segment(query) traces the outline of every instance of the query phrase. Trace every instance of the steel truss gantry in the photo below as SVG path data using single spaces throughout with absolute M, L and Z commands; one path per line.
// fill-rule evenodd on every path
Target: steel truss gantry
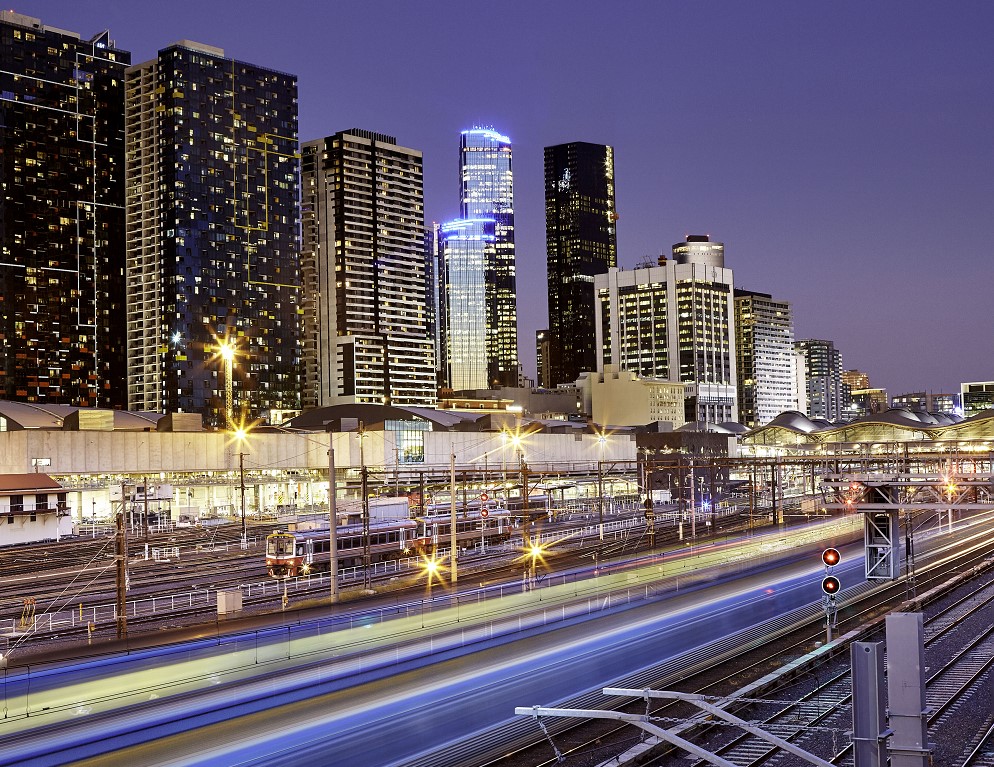
M 907 471 L 867 473 L 825 474 L 821 480 L 826 492 L 825 509 L 857 512 L 864 515 L 865 575 L 868 580 L 896 579 L 900 573 L 900 525 L 903 517 L 908 530 L 912 529 L 913 518 L 926 512 L 947 513 L 951 524 L 954 512 L 979 512 L 994 511 L 994 476 L 974 471 L 964 471 L 962 466 L 950 466 L 944 473 Z M 913 557 L 913 547 L 906 541 L 909 558 Z

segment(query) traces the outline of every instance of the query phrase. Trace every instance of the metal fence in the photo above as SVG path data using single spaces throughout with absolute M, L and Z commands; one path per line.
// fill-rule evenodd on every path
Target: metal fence
M 47 633 L 89 625 L 97 626 L 117 620 L 117 604 L 85 605 L 81 603 L 54 611 L 40 613 L 25 625 L 17 619 L 0 619 L 0 634 L 17 635 L 38 632 Z M 142 617 L 161 615 L 197 608 L 208 609 L 217 604 L 216 588 L 193 588 L 184 592 L 126 601 L 127 617 Z M 330 589 L 329 573 L 319 572 L 285 579 L 266 579 L 256 582 L 221 586 L 221 590 L 241 589 L 245 600 L 270 596 L 277 597 L 282 593 L 297 594 Z M 339 569 L 338 580 L 341 586 L 355 585 L 368 579 L 423 570 L 424 561 L 419 555 L 374 563 L 367 570 L 362 565 Z M 567 529 L 537 533 L 533 539 L 543 546 L 567 547 L 597 536 L 600 525 L 594 522 Z M 240 541 L 182 547 L 153 548 L 146 552 L 146 558 L 175 560 L 185 556 L 242 548 Z M 635 531 L 644 532 L 645 524 L 641 518 L 628 518 L 604 522 L 604 540 L 606 545 L 618 542 Z M 522 552 L 523 540 L 519 529 L 509 541 L 499 544 L 476 545 L 460 552 L 471 559 L 463 566 L 472 567 L 472 556 L 501 551 L 508 553 Z M 655 527 L 676 526 L 685 520 L 678 511 L 656 512 Z M 734 509 L 720 509 L 708 515 L 698 515 L 698 525 L 712 516 L 725 516 L 738 512 Z M 564 582 L 568 576 L 541 576 L 545 583 Z M 260 546 L 262 538 L 249 538 L 247 547 Z M 435 554 L 441 558 L 448 557 L 449 549 L 440 547 Z M 519 585 L 511 584 L 502 588 L 519 589 Z M 587 518 L 597 519 L 597 514 L 586 514 Z

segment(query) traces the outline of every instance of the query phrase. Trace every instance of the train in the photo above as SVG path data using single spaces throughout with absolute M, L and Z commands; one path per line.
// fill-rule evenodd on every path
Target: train
M 428 507 L 429 514 L 415 518 L 374 522 L 369 525 L 369 563 L 374 564 L 414 555 L 430 556 L 439 548 L 447 548 L 450 542 L 450 515 L 433 513 L 438 510 Z M 276 530 L 266 537 L 265 560 L 267 573 L 273 578 L 286 578 L 329 569 L 330 532 L 325 528 L 305 531 Z M 508 541 L 517 519 L 500 508 L 488 508 L 484 506 L 457 512 L 457 545 L 464 548 L 479 544 L 494 545 Z M 339 568 L 361 567 L 365 559 L 363 525 L 349 524 L 337 528 L 337 545 Z

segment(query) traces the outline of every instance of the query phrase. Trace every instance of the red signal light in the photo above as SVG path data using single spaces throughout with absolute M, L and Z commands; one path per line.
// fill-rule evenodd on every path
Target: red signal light
M 839 564 L 841 560 L 841 553 L 835 548 L 828 548 L 822 552 L 822 561 L 826 567 L 831 567 Z
M 841 584 L 838 578 L 834 576 L 826 576 L 822 581 L 822 590 L 824 594 L 831 596 L 837 594 L 841 588 Z

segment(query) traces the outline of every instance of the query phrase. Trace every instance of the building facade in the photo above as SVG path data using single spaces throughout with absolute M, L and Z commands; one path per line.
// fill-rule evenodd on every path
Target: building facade
M 849 387 L 850 391 L 854 392 L 858 390 L 867 390 L 871 388 L 869 375 L 862 371 L 854 369 L 852 370 L 843 370 L 841 376 L 843 384 Z
M 984 382 L 967 382 L 961 383 L 960 392 L 961 405 L 964 417 L 971 417 L 987 410 L 994 409 L 994 380 Z
M 687 384 L 685 420 L 718 423 L 737 420 L 735 336 L 732 270 L 724 268 L 723 243 L 713 243 L 705 236 L 696 236 L 673 246 L 674 259 L 661 259 L 658 266 L 625 271 L 615 268 L 595 277 L 595 319 L 599 373 L 608 365 L 644 378 L 656 378 Z
M 891 405 L 895 408 L 906 408 L 910 410 L 933 413 L 961 413 L 960 404 L 960 395 L 956 393 L 936 393 L 922 391 L 894 395 L 891 399 Z
M 440 229 L 440 247 L 445 266 L 444 297 L 446 323 L 445 338 L 447 364 L 446 381 L 448 388 L 456 391 L 491 388 L 492 359 L 489 353 L 492 334 L 485 320 L 489 317 L 487 299 L 488 294 L 485 263 L 494 258 L 496 240 L 494 219 L 459 219 L 442 225 Z
M 365 403 L 435 406 L 436 390 L 433 340 L 430 334 L 423 204 L 422 152 L 398 145 L 394 137 L 355 128 L 302 144 L 303 229 L 301 263 L 305 289 L 303 362 L 306 373 L 303 407 Z
M 123 408 L 126 404 L 124 241 L 125 237 L 125 177 L 124 80 L 131 53 L 117 48 L 106 32 L 85 41 L 76 33 L 45 26 L 40 20 L 9 11 L 0 13 L 0 206 L 0 397 L 25 402 Z
M 739 419 L 741 423 L 752 428 L 763 425 L 784 411 L 796 409 L 797 403 L 793 325 L 790 302 L 774 300 L 770 294 L 741 290 L 734 290 Z
M 299 315 L 297 77 L 225 57 L 222 49 L 184 40 L 160 51 L 155 59 L 130 68 L 126 74 L 127 162 L 128 401 L 131 409 L 158 412 L 200 412 L 211 425 L 225 426 L 228 419 L 267 419 L 271 410 L 299 410 Z M 220 355 L 226 343 L 231 350 L 233 413 L 226 413 L 227 367 Z
M 544 148 L 545 199 L 550 369 L 548 387 L 574 382 L 582 371 L 596 370 L 594 276 L 617 266 L 616 214 L 613 147 L 581 141 Z
M 516 385 L 518 378 L 516 291 L 512 158 L 510 139 L 489 128 L 474 128 L 462 132 L 460 147 L 460 218 L 440 226 L 438 245 L 442 266 L 439 277 L 444 289 L 446 327 L 444 333 L 448 363 L 445 383 L 454 390 Z M 486 339 L 481 349 L 476 351 L 481 331 Z M 481 377 L 479 357 L 482 352 L 485 367 Z
M 603 371 L 581 373 L 577 383 L 581 395 L 584 412 L 589 413 L 593 422 L 603 427 L 640 426 L 656 423 L 665 423 L 674 429 L 685 424 L 684 384 L 656 378 L 642 378 L 629 371 L 620 371 L 608 364 Z
M 795 349 L 804 356 L 805 377 L 807 390 L 807 415 L 812 418 L 837 421 L 843 417 L 845 404 L 843 393 L 841 352 L 836 349 L 833 342 L 819 339 L 804 339 L 795 342 Z

